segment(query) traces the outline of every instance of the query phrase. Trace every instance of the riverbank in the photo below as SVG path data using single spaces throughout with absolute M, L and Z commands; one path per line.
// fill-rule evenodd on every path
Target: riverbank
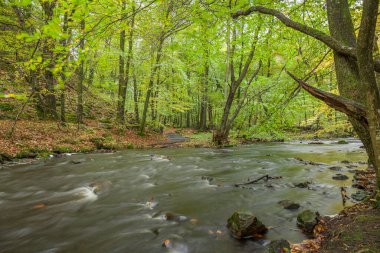
M 212 142 L 212 132 L 199 132 L 193 129 L 178 129 L 170 128 L 161 133 L 148 130 L 143 136 L 138 134 L 136 126 L 122 129 L 116 127 L 112 124 L 101 123 L 94 121 L 86 121 L 84 125 L 79 126 L 70 122 L 63 126 L 57 122 L 53 121 L 21 120 L 18 121 L 11 138 L 9 138 L 9 133 L 14 122 L 11 120 L 0 120 L 0 158 L 0 162 L 13 159 L 29 159 L 46 157 L 52 154 L 73 153 L 83 153 L 104 150 L 140 149 L 151 148 L 176 147 L 216 147 Z M 285 141 L 276 137 L 256 138 L 238 138 L 231 135 L 230 144 L 232 146 L 257 142 L 280 141 Z M 174 142 L 167 138 L 167 133 L 178 133 L 186 138 L 186 141 Z M 312 138 L 311 133 L 301 134 L 296 137 L 302 139 Z
M 373 253 L 378 253 L 380 248 L 379 234 L 380 226 L 380 210 L 374 208 L 372 203 L 368 202 L 364 202 L 345 209 L 337 215 L 333 217 L 323 217 L 316 232 L 316 239 L 306 240 L 299 244 L 292 244 L 292 253 L 316 252 L 317 253 L 334 253 L 339 252 L 356 253 L 360 252 Z
M 375 173 L 373 169 L 369 169 L 364 178 L 358 171 L 355 175 L 355 178 L 361 178 L 361 184 L 368 196 L 364 201 L 343 210 L 338 214 L 334 216 L 323 216 L 314 230 L 315 239 L 306 240 L 299 244 L 292 244 L 292 253 L 316 252 L 317 253 L 334 253 L 339 252 L 356 253 L 360 252 L 373 253 L 377 253 L 380 248 L 379 232 L 380 230 L 380 194 L 376 193 L 374 181 L 375 177 Z M 355 181 L 356 185 L 358 180 Z
M 63 126 L 56 122 L 48 121 L 34 121 L 22 120 L 18 121 L 14 133 L 10 139 L 8 135 L 14 121 L 6 120 L 0 120 L 0 153 L 3 154 L 3 159 L 12 158 L 27 158 L 46 157 L 51 154 L 72 153 L 81 153 L 90 152 L 98 150 L 114 150 L 152 147 L 158 143 L 165 142 L 166 138 L 161 134 L 150 131 L 143 136 L 138 135 L 136 131 L 125 129 L 118 129 L 109 125 L 102 125 L 96 122 L 89 121 L 79 127 L 75 124 L 67 124 Z

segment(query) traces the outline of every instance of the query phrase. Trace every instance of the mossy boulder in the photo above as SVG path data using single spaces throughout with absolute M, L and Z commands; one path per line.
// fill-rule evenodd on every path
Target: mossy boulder
M 309 234 L 313 234 L 313 230 L 315 226 L 318 223 L 319 217 L 318 213 L 314 212 L 310 210 L 304 210 L 304 211 L 297 215 L 297 223 L 298 227 L 300 227 L 304 233 Z
M 290 243 L 286 240 L 282 239 L 281 240 L 277 240 L 271 241 L 271 242 L 268 246 L 266 252 L 269 253 L 284 253 L 288 252 L 290 253 L 291 251 Z
M 254 214 L 247 212 L 234 212 L 227 222 L 227 227 L 230 231 L 233 237 L 239 239 L 246 239 L 254 237 L 258 235 L 262 235 L 266 233 L 268 229 L 267 228 Z

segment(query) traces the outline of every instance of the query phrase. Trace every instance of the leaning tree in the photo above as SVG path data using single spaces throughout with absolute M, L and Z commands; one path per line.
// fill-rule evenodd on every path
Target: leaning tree
M 277 10 L 260 6 L 252 6 L 248 9 L 235 12 L 232 16 L 237 19 L 240 16 L 248 16 L 255 12 L 273 16 L 289 27 L 314 38 L 320 41 L 333 50 L 336 75 L 340 96 L 323 91 L 312 86 L 288 72 L 288 73 L 302 88 L 313 96 L 323 101 L 333 108 L 346 114 L 364 145 L 370 160 L 376 170 L 378 187 L 380 187 L 380 103 L 379 86 L 377 85 L 376 72 L 380 72 L 380 61 L 374 59 L 373 56 L 376 24 L 379 4 L 379 0 L 363 0 L 363 8 L 360 26 L 358 36 L 355 35 L 355 30 L 350 12 L 348 0 L 326 0 L 328 25 L 330 34 L 327 34 L 321 31 L 290 19 L 284 14 Z

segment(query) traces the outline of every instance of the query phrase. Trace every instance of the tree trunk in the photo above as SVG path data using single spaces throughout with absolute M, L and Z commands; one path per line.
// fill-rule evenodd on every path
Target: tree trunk
M 240 72 L 238 77 L 236 80 L 234 73 L 235 71 L 234 62 L 235 46 L 233 45 L 231 49 L 230 56 L 229 66 L 231 79 L 231 83 L 227 99 L 225 104 L 221 121 L 220 125 L 217 130 L 213 138 L 213 142 L 214 142 L 218 145 L 223 145 L 228 142 L 228 136 L 234 121 L 243 105 L 244 99 L 245 97 L 240 100 L 237 108 L 234 113 L 230 119 L 230 112 L 238 89 L 248 73 L 249 67 L 250 67 L 255 53 L 256 45 L 260 29 L 260 25 L 256 30 L 249 54 L 244 64 L 244 66 Z M 261 65 L 261 61 L 258 68 L 248 80 L 247 85 L 245 92 L 245 96 L 247 92 L 249 87 L 252 82 L 254 78 L 259 72 Z M 233 42 L 237 41 L 236 40 L 236 27 L 234 27 L 233 32 Z
M 133 73 L 133 82 L 134 94 L 133 92 L 134 103 L 135 121 L 138 122 L 140 122 L 139 111 L 139 91 L 137 85 L 137 80 L 136 75 L 137 74 Z
M 149 104 L 150 99 L 154 83 L 154 77 L 155 77 L 158 70 L 162 54 L 163 42 L 164 44 L 165 38 L 163 34 L 161 34 L 158 47 L 157 50 L 155 62 L 153 66 L 152 65 L 151 73 L 150 75 L 148 88 L 144 104 L 143 113 L 140 125 L 140 130 L 139 128 L 140 133 L 143 133 L 145 128 L 147 115 Z
M 77 123 L 82 125 L 83 121 L 83 94 L 84 74 L 84 62 L 83 55 L 82 56 L 78 72 L 79 80 L 77 87 Z M 85 25 L 85 21 L 86 20 L 82 19 L 81 24 L 81 33 L 80 46 L 81 54 L 85 54 L 84 53 L 85 39 L 84 40 Z
M 119 46 L 120 53 L 119 58 L 119 69 L 118 84 L 119 82 L 118 91 L 117 113 L 117 122 L 120 124 L 124 124 L 125 117 L 125 103 L 123 103 L 123 97 L 125 97 L 126 89 L 126 85 L 124 75 L 125 59 L 124 61 L 125 55 L 125 31 L 124 29 L 120 31 Z M 121 11 L 123 17 L 126 7 L 126 3 L 127 2 L 123 1 Z
M 207 48 L 206 50 L 206 54 L 204 66 L 204 72 L 201 90 L 202 94 L 201 96 L 200 113 L 200 122 L 199 129 L 204 132 L 207 128 L 207 111 L 208 97 L 207 92 L 208 94 L 208 87 L 209 71 L 209 67 L 208 58 L 209 54 Z
M 366 105 L 366 98 L 364 90 L 365 89 L 360 82 L 359 70 L 356 61 L 351 57 L 338 53 L 334 50 L 334 59 L 336 76 L 340 94 L 344 97 L 351 99 L 364 105 Z M 332 37 L 346 46 L 356 47 L 356 40 L 354 28 L 351 17 L 347 0 L 338 1 L 334 0 L 327 0 L 327 9 L 329 25 L 329 29 Z M 375 158 L 368 126 L 354 118 L 349 116 L 349 120 L 353 126 L 356 132 L 362 141 L 372 164 Z
M 133 54 L 133 38 L 135 18 L 135 6 L 133 1 L 132 3 L 132 13 L 129 30 L 128 49 L 126 66 L 125 67 L 125 78 L 124 75 L 124 59 L 125 37 L 125 30 L 121 31 L 120 36 L 120 49 L 122 53 L 119 59 L 119 82 L 118 111 L 118 121 L 121 125 L 125 123 L 125 110 L 126 96 L 129 79 L 130 68 Z M 126 3 L 124 0 L 122 10 L 125 11 Z
M 365 88 L 367 97 L 367 110 L 369 130 L 374 156 L 372 162 L 375 168 L 377 176 L 377 185 L 380 190 L 380 175 L 379 171 L 380 165 L 380 96 L 375 73 L 374 68 L 373 53 L 375 33 L 378 10 L 379 4 L 379 0 L 363 0 L 363 10 L 358 40 L 357 53 L 358 65 L 362 86 Z
M 56 99 L 54 86 L 55 84 L 54 74 L 53 76 L 52 70 L 55 64 L 54 53 L 52 50 L 54 47 L 54 40 L 46 37 L 43 41 L 43 60 L 48 62 L 48 63 L 44 70 L 45 86 L 47 93 L 43 98 L 43 109 L 45 118 L 57 119 L 58 117 L 56 107 Z M 48 23 L 52 20 L 54 12 L 55 5 L 55 1 L 51 2 L 46 2 L 42 3 L 45 16 L 46 14 L 45 22 Z
M 69 53 L 64 51 L 65 55 L 64 60 L 66 64 L 65 63 L 62 69 L 61 76 L 62 84 L 60 98 L 60 119 L 62 124 L 65 124 L 66 120 L 65 105 L 65 83 L 66 85 L 65 67 L 68 62 L 69 54 Z M 68 30 L 68 13 L 69 12 L 65 11 L 64 16 L 63 26 L 62 29 L 64 34 L 66 34 Z M 68 39 L 64 38 L 61 40 L 61 44 L 64 50 L 66 50 L 67 43 Z

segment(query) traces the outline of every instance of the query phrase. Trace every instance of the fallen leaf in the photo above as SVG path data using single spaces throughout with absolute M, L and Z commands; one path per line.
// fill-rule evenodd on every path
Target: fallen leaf
M 33 206 L 33 209 L 40 209 L 48 207 L 46 205 L 42 203 L 43 204 L 38 204 Z

